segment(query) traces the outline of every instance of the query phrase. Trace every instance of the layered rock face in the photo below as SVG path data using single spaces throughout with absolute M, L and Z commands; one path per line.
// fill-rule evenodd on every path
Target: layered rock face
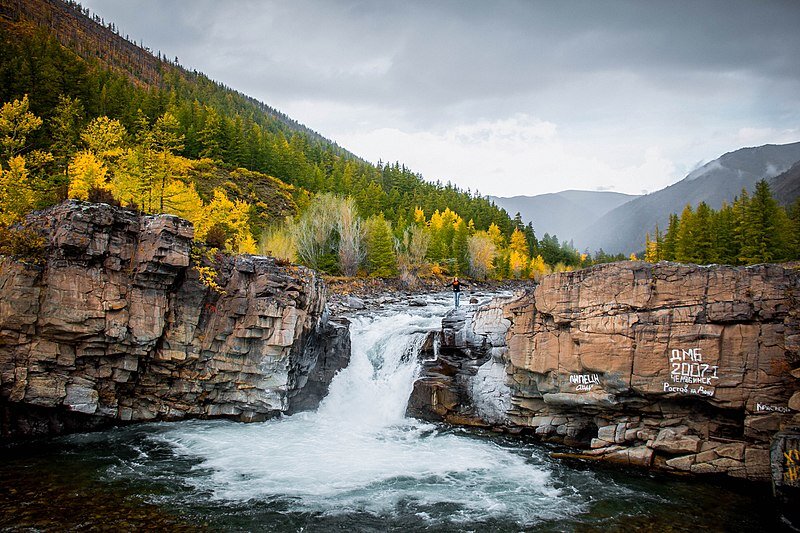
M 800 271 L 771 264 L 745 268 L 626 262 L 545 277 L 535 289 L 485 310 L 464 314 L 463 323 L 442 333 L 442 359 L 455 361 L 456 371 L 437 374 L 431 367 L 416 386 L 412 405 L 426 416 L 455 422 L 464 419 L 530 431 L 542 439 L 584 449 L 583 455 L 625 463 L 693 473 L 722 473 L 750 479 L 769 479 L 769 443 L 777 432 L 800 424 Z M 461 397 L 459 404 L 441 402 L 442 398 Z M 503 401 L 503 386 L 508 388 L 507 401 Z M 505 371 L 499 380 L 498 365 Z
M 25 224 L 42 232 L 49 241 L 44 266 L 32 266 L 7 258 L 0 258 L 0 399 L 3 409 L 2 429 L 5 436 L 53 433 L 119 422 L 225 416 L 247 421 L 259 420 L 292 410 L 295 404 L 313 407 L 326 378 L 348 362 L 342 350 L 349 341 L 347 324 L 329 325 L 324 317 L 325 293 L 323 282 L 312 271 L 298 267 L 277 265 L 272 258 L 212 256 L 192 247 L 193 228 L 187 221 L 171 216 L 144 216 L 104 205 L 71 201 L 29 218 Z

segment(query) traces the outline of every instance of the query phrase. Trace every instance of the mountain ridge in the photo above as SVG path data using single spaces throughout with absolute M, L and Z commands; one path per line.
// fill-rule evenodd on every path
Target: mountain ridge
M 537 235 L 541 237 L 545 234 L 554 235 L 569 241 L 579 231 L 610 210 L 639 196 L 609 191 L 591 191 L 570 189 L 563 191 L 530 196 L 522 195 L 507 197 L 489 196 L 491 200 L 511 214 L 519 212 L 523 220 L 532 222 Z
M 729 152 L 693 171 L 679 181 L 658 191 L 639 197 L 608 212 L 585 230 L 575 236 L 575 241 L 580 244 L 589 243 L 596 249 L 602 249 L 609 253 L 632 253 L 641 251 L 644 247 L 646 234 L 654 231 L 656 224 L 662 230 L 666 229 L 670 213 L 680 213 L 687 204 L 695 206 L 703 201 L 716 210 L 725 202 L 729 203 L 745 188 L 749 193 L 760 179 L 772 179 L 791 168 L 794 163 L 800 161 L 800 142 L 779 145 L 771 144 L 754 147 L 747 147 Z

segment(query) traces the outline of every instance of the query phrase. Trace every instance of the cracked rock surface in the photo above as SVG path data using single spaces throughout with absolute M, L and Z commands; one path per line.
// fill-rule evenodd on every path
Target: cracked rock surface
M 227 416 L 245 421 L 261 420 L 292 410 L 316 406 L 304 391 L 318 398 L 332 374 L 348 362 L 340 352 L 348 337 L 347 324 L 327 325 L 324 282 L 310 270 L 294 266 L 281 266 L 268 257 L 192 254 L 193 227 L 186 221 L 170 215 L 144 216 L 106 205 L 70 201 L 27 218 L 26 226 L 40 231 L 48 241 L 44 266 L 34 266 L 0 256 L 0 400 L 3 436 L 10 437 L 83 430 L 119 422 Z M 198 266 L 211 268 L 219 290 L 213 290 L 200 280 Z M 310 393 L 309 376 L 315 389 Z
M 635 465 L 696 473 L 720 473 L 750 479 L 769 479 L 769 443 L 777 431 L 800 427 L 800 273 L 795 265 L 759 265 L 751 267 L 702 266 L 665 263 L 622 262 L 543 277 L 541 283 L 509 300 L 492 302 L 487 309 L 456 311 L 444 321 L 439 359 L 426 365 L 412 397 L 413 412 L 426 418 L 530 432 L 542 440 L 579 448 L 584 456 Z M 508 393 L 507 405 L 494 399 L 505 386 Z M 504 383 L 498 383 L 496 367 L 502 364 Z

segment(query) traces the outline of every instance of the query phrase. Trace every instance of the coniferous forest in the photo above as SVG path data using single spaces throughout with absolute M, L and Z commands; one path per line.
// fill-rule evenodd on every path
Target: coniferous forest
M 582 257 L 570 246 L 549 235 L 539 243 L 530 224 L 514 219 L 479 193 L 427 181 L 400 163 L 368 163 L 269 107 L 164 58 L 116 34 L 116 29 L 74 3 L 38 1 L 7 6 L 0 30 L 0 99 L 2 106 L 2 224 L 9 227 L 29 210 L 43 208 L 68 198 L 111 202 L 147 213 L 170 212 L 194 222 L 197 239 L 233 252 L 269 253 L 335 274 L 409 275 L 447 273 L 499 278 L 531 276 L 581 265 Z
M 71 198 L 112 203 L 147 213 L 174 213 L 195 223 L 195 239 L 231 252 L 269 254 L 335 275 L 416 276 L 458 274 L 482 279 L 525 278 L 626 258 L 598 252 L 591 256 L 547 233 L 538 240 L 532 225 L 510 215 L 476 191 L 464 191 L 449 183 L 430 182 L 400 163 L 369 163 L 266 105 L 218 83 L 118 34 L 117 29 L 74 2 L 34 0 L 27 2 L 3 2 L 0 17 L 0 227 L 9 229 L 27 213 Z M 646 245 L 645 259 L 742 264 L 798 258 L 798 208 L 782 211 L 762 185 L 750 199 L 745 190 L 733 204 L 715 212 L 703 204 L 674 217 L 663 236 L 658 228 Z M 3 228 L 3 254 L 28 246 L 14 232 Z
M 668 228 L 663 232 L 657 226 L 652 234 L 648 233 L 646 242 L 645 259 L 651 263 L 663 260 L 702 264 L 723 264 L 740 265 L 797 260 L 800 256 L 800 198 L 786 210 L 775 200 L 766 181 L 760 180 L 752 194 L 743 189 L 731 204 L 724 203 L 719 210 L 712 209 L 703 201 L 695 208 L 688 204 L 679 215 L 674 213 L 670 216 Z

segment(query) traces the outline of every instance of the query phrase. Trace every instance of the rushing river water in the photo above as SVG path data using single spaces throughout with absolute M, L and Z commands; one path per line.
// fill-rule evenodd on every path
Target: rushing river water
M 416 353 L 427 332 L 439 328 L 448 303 L 440 301 L 423 308 L 398 308 L 354 317 L 351 327 L 353 353 L 350 365 L 335 377 L 329 394 L 317 411 L 262 423 L 246 424 L 224 421 L 195 421 L 136 425 L 120 429 L 45 440 L 0 450 L 6 457 L 0 466 L 0 527 L 9 530 L 111 529 L 116 530 L 354 531 L 775 531 L 778 527 L 768 487 L 685 480 L 551 459 L 546 448 L 521 438 L 445 427 L 405 417 L 405 408 L 418 368 Z

